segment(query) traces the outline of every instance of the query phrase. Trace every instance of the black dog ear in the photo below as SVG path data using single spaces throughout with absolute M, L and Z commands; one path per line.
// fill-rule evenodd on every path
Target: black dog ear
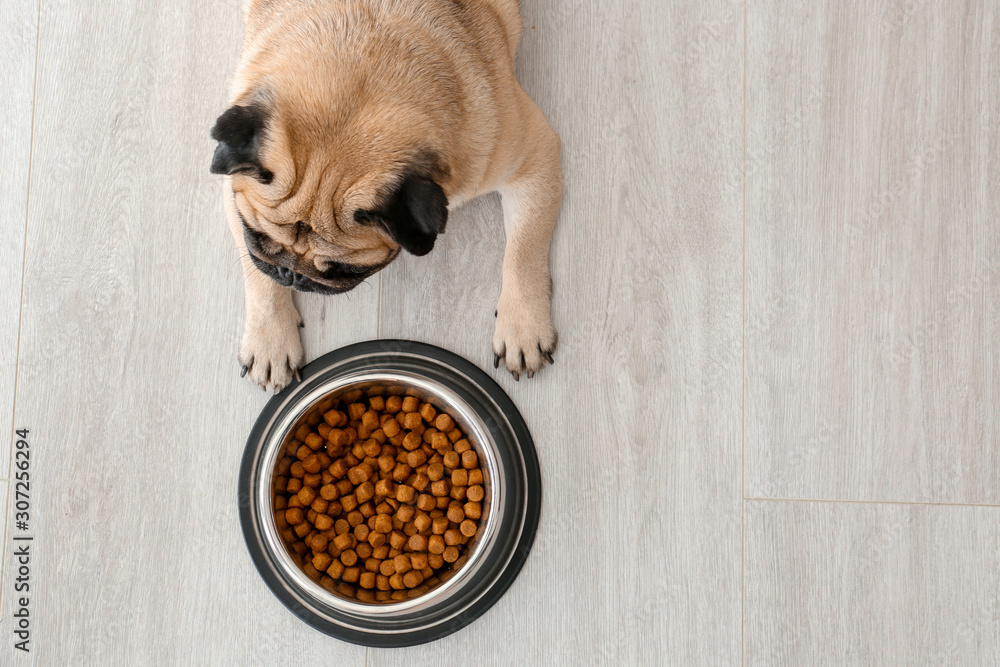
M 219 117 L 211 132 L 211 137 L 219 142 L 214 154 L 210 169 L 212 173 L 230 175 L 237 173 L 248 173 L 265 183 L 269 183 L 274 175 L 264 168 L 259 161 L 259 151 L 261 138 L 264 128 L 265 118 L 263 110 L 256 106 L 241 106 L 237 105 L 230 108 Z
M 408 174 L 389 196 L 383 206 L 375 211 L 356 211 L 354 217 L 357 222 L 377 221 L 386 229 L 395 242 L 412 254 L 419 256 L 425 255 L 432 250 L 437 235 L 445 230 L 447 219 L 447 198 L 441 186 L 429 178 Z

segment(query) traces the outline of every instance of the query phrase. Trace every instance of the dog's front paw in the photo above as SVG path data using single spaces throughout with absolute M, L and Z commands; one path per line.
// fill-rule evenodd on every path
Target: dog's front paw
M 242 376 L 247 375 L 265 391 L 270 385 L 276 393 L 292 382 L 293 376 L 297 377 L 299 368 L 304 364 L 304 354 L 299 334 L 298 313 L 291 317 L 248 321 L 241 344 L 238 357 Z
M 549 299 L 541 298 L 532 301 L 508 298 L 502 294 L 497 308 L 495 330 L 493 339 L 494 367 L 498 367 L 502 360 L 517 382 L 523 372 L 530 378 L 546 363 L 554 363 L 552 355 L 556 348 L 558 335 L 551 321 Z

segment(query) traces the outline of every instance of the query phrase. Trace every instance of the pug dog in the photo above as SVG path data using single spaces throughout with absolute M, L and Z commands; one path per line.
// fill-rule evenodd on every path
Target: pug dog
M 210 170 L 223 176 L 223 203 L 245 276 L 246 325 L 238 356 L 243 372 L 263 389 L 287 387 L 305 361 L 298 328 L 302 325 L 290 289 L 331 294 L 347 292 L 391 262 L 403 251 L 419 256 L 429 253 L 446 226 L 449 210 L 481 194 L 498 190 L 502 197 L 506 243 L 493 341 L 494 367 L 503 363 L 516 380 L 552 362 L 558 337 L 549 312 L 552 287 L 548 262 L 550 241 L 561 203 L 560 140 L 535 103 L 519 85 L 513 68 L 522 28 L 518 0 L 250 0 L 245 3 L 242 53 L 230 92 L 230 106 L 218 119 L 210 134 L 217 143 Z

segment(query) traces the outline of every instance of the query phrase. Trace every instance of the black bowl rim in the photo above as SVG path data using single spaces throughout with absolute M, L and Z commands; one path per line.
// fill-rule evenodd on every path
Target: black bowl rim
M 272 593 L 296 616 L 320 632 L 351 643 L 376 648 L 407 647 L 431 642 L 456 632 L 476 620 L 495 604 L 510 587 L 522 568 L 532 547 L 539 521 L 542 497 L 541 477 L 536 450 L 526 423 L 511 399 L 495 380 L 477 366 L 457 354 L 431 344 L 401 339 L 381 339 L 361 342 L 345 346 L 321 356 L 301 369 L 301 380 L 294 381 L 283 391 L 290 391 L 315 374 L 329 366 L 351 358 L 378 353 L 399 353 L 424 356 L 452 367 L 470 378 L 495 401 L 507 418 L 520 449 L 527 477 L 524 521 L 520 537 L 505 568 L 492 585 L 474 604 L 456 616 L 440 624 L 418 630 L 389 634 L 366 632 L 344 627 L 317 615 L 297 601 L 284 587 L 269 566 L 263 547 L 257 540 L 251 509 L 252 491 L 249 487 L 253 464 L 265 428 L 285 398 L 280 394 L 272 397 L 261 411 L 249 435 L 241 463 L 238 484 L 238 501 L 241 527 L 245 542 L 256 569 Z

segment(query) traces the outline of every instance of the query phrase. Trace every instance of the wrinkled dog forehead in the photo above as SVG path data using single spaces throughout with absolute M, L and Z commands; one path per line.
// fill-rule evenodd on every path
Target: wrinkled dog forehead
M 402 248 L 415 255 L 425 255 L 433 248 L 437 235 L 445 230 L 447 219 L 447 198 L 442 187 L 434 180 L 431 162 L 424 154 L 419 156 L 393 174 L 385 174 L 386 182 L 378 189 L 382 191 L 373 205 L 347 213 L 357 223 L 383 230 Z M 235 105 L 224 112 L 218 119 L 211 132 L 212 138 L 218 142 L 210 168 L 211 173 L 251 179 L 259 186 L 266 187 L 273 183 L 278 165 L 265 165 L 261 150 L 268 131 L 268 110 L 261 102 L 248 105 Z M 301 222 L 297 220 L 272 221 L 276 224 Z

